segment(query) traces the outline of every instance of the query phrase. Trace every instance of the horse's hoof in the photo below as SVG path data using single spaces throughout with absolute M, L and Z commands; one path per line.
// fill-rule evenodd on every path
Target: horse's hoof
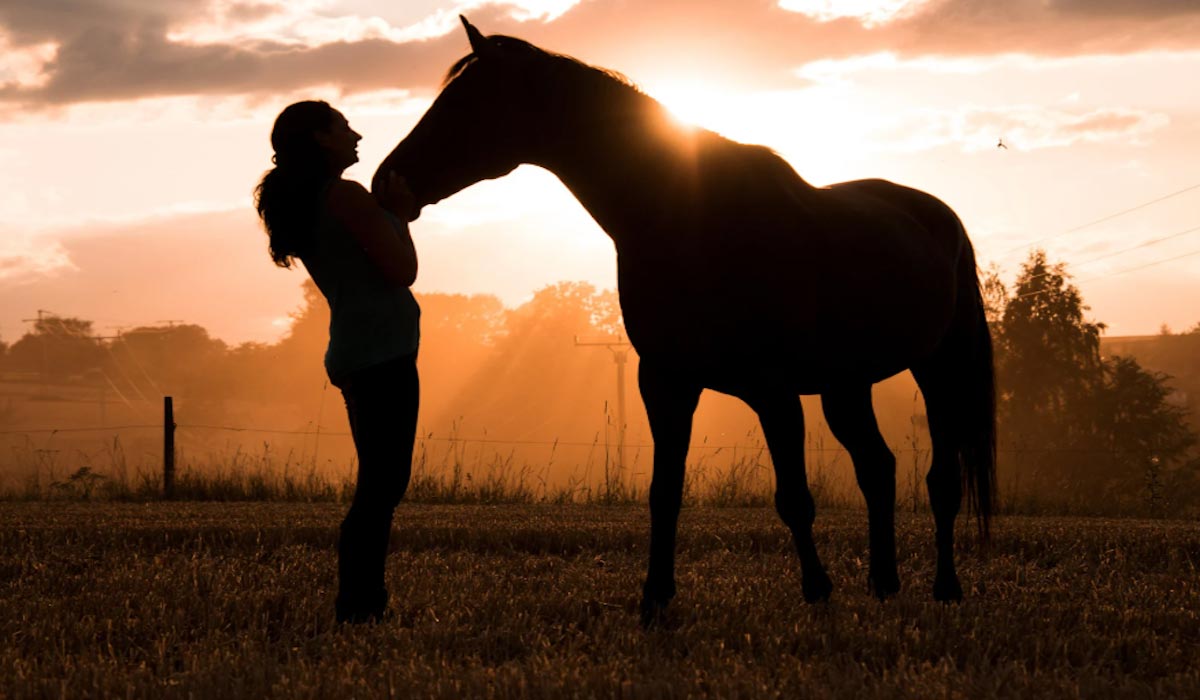
M 831 595 L 833 588 L 833 584 L 824 571 L 811 575 L 804 575 L 802 582 L 802 590 L 804 598 L 807 603 L 815 603 L 828 601 Z
M 896 595 L 902 587 L 897 573 L 894 571 L 884 575 L 870 575 L 868 578 L 868 586 L 870 591 L 875 597 L 881 601 L 886 600 Z
M 360 610 L 356 610 L 352 611 L 339 609 L 336 613 L 336 622 L 340 624 L 353 625 L 362 625 L 371 626 L 383 623 L 391 620 L 392 616 L 391 611 L 386 609 Z
M 641 626 L 645 629 L 667 627 L 667 617 L 666 613 L 668 605 L 668 601 L 664 600 L 655 600 L 647 598 L 643 598 L 640 608 L 640 616 Z
M 933 596 L 936 601 L 945 603 L 958 602 L 962 601 L 963 597 L 963 592 L 957 576 L 936 579 L 933 588 Z

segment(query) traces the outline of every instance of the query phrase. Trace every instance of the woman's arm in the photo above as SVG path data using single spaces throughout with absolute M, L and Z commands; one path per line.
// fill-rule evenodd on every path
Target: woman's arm
M 345 228 L 366 252 L 371 260 L 387 279 L 397 286 L 408 287 L 415 282 L 418 267 L 415 247 L 411 238 L 405 218 L 394 215 L 383 208 L 361 184 L 348 180 L 337 180 L 329 190 L 328 210 Z M 401 181 L 392 187 L 404 187 Z M 398 194 L 395 199 L 402 200 L 403 194 Z

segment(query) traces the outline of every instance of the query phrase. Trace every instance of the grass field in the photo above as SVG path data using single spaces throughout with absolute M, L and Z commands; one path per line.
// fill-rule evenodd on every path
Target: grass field
M 336 529 L 343 505 L 277 503 L 88 503 L 55 501 L 0 503 L 0 698 L 53 697 L 257 698 L 502 697 L 962 698 L 1095 697 L 1195 698 L 1200 689 L 1200 522 L 1001 517 L 993 545 L 985 559 L 966 537 L 959 565 L 970 598 L 960 606 L 931 603 L 932 547 L 929 516 L 898 516 L 903 592 L 882 605 L 865 592 L 865 512 L 825 511 L 818 516 L 817 542 L 838 588 L 830 604 L 806 606 L 799 596 L 799 570 L 786 532 L 769 509 L 688 508 L 681 519 L 678 595 L 670 628 L 642 631 L 635 612 L 645 563 L 645 507 L 565 505 L 445 506 L 404 504 L 398 512 L 389 571 L 394 617 L 375 627 L 339 627 L 332 622 Z

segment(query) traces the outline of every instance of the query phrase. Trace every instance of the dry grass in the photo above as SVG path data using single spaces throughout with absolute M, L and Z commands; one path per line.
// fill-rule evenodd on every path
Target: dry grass
M 644 632 L 637 625 L 636 602 L 645 562 L 645 507 L 562 505 L 444 506 L 404 504 L 398 514 L 389 569 L 395 617 L 376 627 L 339 628 L 331 620 L 338 504 L 238 503 L 86 503 L 60 502 L 0 503 L 0 697 L 223 697 L 704 697 L 868 698 L 1193 697 L 1200 686 L 1200 525 L 1194 523 L 1002 517 L 990 556 L 981 559 L 968 542 L 960 558 L 969 600 L 947 607 L 928 600 L 932 548 L 928 516 L 900 515 L 901 574 L 907 586 L 897 598 L 881 605 L 865 591 L 865 517 L 858 511 L 826 511 L 818 519 L 819 546 L 838 588 L 831 604 L 807 607 L 798 596 L 799 573 L 786 532 L 768 509 L 686 508 L 682 525 L 674 628 Z

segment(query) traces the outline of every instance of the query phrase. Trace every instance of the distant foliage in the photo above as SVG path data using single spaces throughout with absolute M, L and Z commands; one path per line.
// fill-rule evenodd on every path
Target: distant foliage
M 1010 509 L 1022 512 L 1182 513 L 1200 507 L 1200 461 L 1196 454 L 1197 401 L 1200 397 L 1200 324 L 1186 332 L 1109 342 L 1118 356 L 1101 355 L 1103 324 L 1087 316 L 1088 309 L 1063 264 L 1050 262 L 1041 251 L 1032 254 L 1009 287 L 994 266 L 983 274 L 982 291 L 994 337 L 997 370 L 1001 490 Z M 540 289 L 525 303 L 510 310 L 491 295 L 421 294 L 422 431 L 439 439 L 496 439 L 488 448 L 519 465 L 551 463 L 565 473 L 575 465 L 607 464 L 615 435 L 614 356 L 604 347 L 576 347 L 575 340 L 611 340 L 624 332 L 618 295 L 585 283 L 561 283 Z M 329 310 L 316 285 L 305 281 L 303 302 L 291 314 L 289 332 L 276 342 L 228 346 L 198 325 L 177 323 L 98 332 L 88 320 L 45 316 L 3 353 L 6 371 L 49 395 L 73 390 L 87 402 L 82 426 L 94 425 L 97 398 L 108 401 L 109 418 L 130 406 L 148 406 L 146 421 L 154 419 L 162 394 L 174 395 L 180 423 L 323 430 L 319 447 L 322 460 L 337 458 L 349 442 L 322 436 L 349 431 L 335 388 L 326 385 L 323 357 L 328 338 Z M 644 474 L 652 453 L 632 445 L 646 439 L 645 417 L 636 393 L 636 353 L 630 353 L 626 379 L 631 472 Z M 58 425 L 41 417 L 76 405 L 65 401 L 24 403 L 0 397 L 0 425 Z M 694 434 L 697 444 L 713 434 L 716 446 L 745 441 L 731 429 L 742 406 L 714 403 L 697 420 L 720 428 Z M 898 415 L 910 431 L 913 388 L 899 398 L 875 394 L 885 436 Z M 188 449 L 223 450 L 229 434 L 184 431 Z M 899 455 L 920 485 L 926 466 L 917 437 L 924 429 L 912 431 L 911 451 Z M 66 496 L 93 484 L 69 480 L 55 493 Z M 304 435 L 299 451 L 316 455 L 317 440 Z M 696 453 L 720 462 L 728 453 L 715 449 Z M 726 479 L 731 494 L 745 485 Z
M 981 279 L 981 289 L 985 310 L 985 315 L 988 323 L 993 326 L 999 323 L 1003 316 L 1008 300 L 1008 292 L 1007 288 L 1001 279 L 998 264 L 992 263 Z
M 477 369 L 462 385 L 460 407 L 468 404 L 475 425 L 505 434 L 518 434 L 529 422 L 530 406 L 536 406 L 545 435 L 577 435 L 580 418 L 590 412 L 589 424 L 598 425 L 604 414 L 604 397 L 611 396 L 612 360 L 608 352 L 576 348 L 573 339 L 611 338 L 624 331 L 616 291 L 601 291 L 586 283 L 562 282 L 539 289 L 529 301 L 514 309 L 503 311 L 503 334 L 496 333 L 490 350 Z
M 1171 377 L 1170 384 L 1175 390 L 1168 400 L 1186 410 L 1193 430 L 1200 431 L 1200 323 L 1186 331 L 1177 333 L 1163 333 L 1150 339 L 1134 339 L 1126 343 L 1115 343 L 1118 354 L 1130 354 L 1135 352 L 1141 364 L 1167 374 Z
M 1071 501 L 1100 501 L 1162 512 L 1197 492 L 1200 464 L 1191 452 L 1197 438 L 1188 425 L 1186 410 L 1167 401 L 1172 392 L 1165 374 L 1148 372 L 1130 357 L 1101 358 L 1099 340 L 1105 324 L 1085 318 L 1086 305 L 1062 263 L 1050 264 L 1043 250 L 1032 253 L 994 319 L 1001 447 L 1004 471 L 1018 491 Z M 985 294 L 1004 288 L 993 271 L 985 285 Z
M 206 329 L 195 324 L 172 324 L 165 326 L 144 326 L 125 331 L 109 341 L 101 369 L 110 380 L 145 395 L 157 396 L 171 394 L 195 395 L 204 391 L 227 349 L 225 342 L 210 337 Z
M 1085 306 L 1077 288 L 1068 283 L 1064 265 L 1048 265 L 1044 252 L 1036 251 L 1026 262 L 1003 309 L 995 337 L 1001 419 L 1008 435 L 1019 435 L 1021 440 L 1044 449 L 1082 447 L 1090 442 L 1092 428 L 1082 409 L 1097 392 L 1103 380 L 1099 350 L 1099 336 L 1105 325 L 1084 319 Z
M 92 322 L 76 318 L 52 316 L 47 315 L 34 322 L 33 330 L 26 334 L 8 349 L 8 365 L 11 369 L 39 374 L 49 380 L 58 380 L 81 375 L 100 367 L 104 354 L 104 348 L 95 336 Z

